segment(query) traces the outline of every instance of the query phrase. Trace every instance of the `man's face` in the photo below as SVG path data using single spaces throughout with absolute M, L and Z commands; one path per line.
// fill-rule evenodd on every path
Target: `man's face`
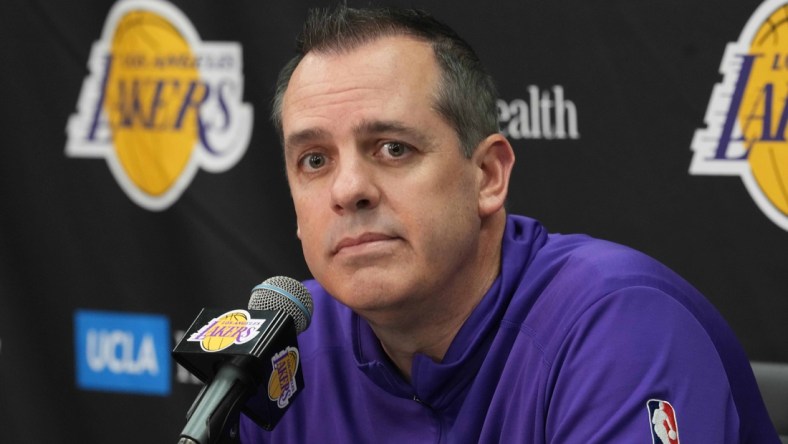
M 464 290 L 477 257 L 480 224 L 479 209 L 480 170 L 474 161 L 463 158 L 456 133 L 433 108 L 439 71 L 429 44 L 406 37 L 385 37 L 343 54 L 308 53 L 294 72 L 284 97 L 282 116 L 287 174 L 294 202 L 305 259 L 315 278 L 336 298 L 364 316 L 383 315 L 393 309 L 418 310 L 425 302 Z

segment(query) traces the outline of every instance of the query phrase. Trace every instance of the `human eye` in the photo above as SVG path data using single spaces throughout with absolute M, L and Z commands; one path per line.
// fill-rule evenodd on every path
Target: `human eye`
M 327 160 L 325 155 L 321 153 L 312 152 L 306 154 L 299 159 L 299 167 L 306 171 L 314 171 L 318 170 L 322 168 L 327 164 Z
M 404 143 L 395 141 L 384 142 L 381 148 L 381 152 L 384 157 L 395 158 L 400 158 L 406 155 L 412 151 L 412 148 L 408 145 Z

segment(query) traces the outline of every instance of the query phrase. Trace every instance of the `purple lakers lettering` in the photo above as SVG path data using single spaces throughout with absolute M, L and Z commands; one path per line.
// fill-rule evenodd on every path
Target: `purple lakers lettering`
M 745 26 L 738 41 L 727 46 L 721 67 L 723 81 L 715 86 L 705 117 L 706 127 L 697 130 L 691 146 L 694 152 L 690 173 L 698 175 L 737 175 L 741 178 L 753 199 L 766 216 L 783 229 L 788 230 L 788 141 L 785 136 L 788 125 L 788 22 L 782 20 L 787 0 L 767 0 L 755 12 Z
M 299 354 L 297 349 L 293 347 L 288 347 L 272 357 L 272 364 L 273 370 L 268 385 L 268 396 L 272 401 L 276 401 L 279 408 L 285 408 L 298 389 L 295 376 L 298 369 L 299 361 Z
M 134 202 L 150 210 L 162 210 L 173 204 L 185 190 L 199 169 L 215 173 L 225 171 L 237 163 L 247 148 L 252 128 L 252 108 L 242 102 L 243 88 L 241 45 L 230 42 L 203 42 L 189 20 L 170 3 L 130 0 L 115 3 L 107 19 L 101 39 L 94 44 L 88 64 L 91 73 L 84 81 L 78 104 L 78 113 L 70 117 L 67 127 L 66 155 L 72 157 L 104 157 L 117 182 Z
M 265 322 L 265 319 L 252 319 L 247 311 L 243 310 L 233 310 L 213 319 L 190 336 L 186 341 L 199 342 L 203 351 L 214 352 L 221 351 L 235 344 L 242 344 L 247 342 L 256 337 Z

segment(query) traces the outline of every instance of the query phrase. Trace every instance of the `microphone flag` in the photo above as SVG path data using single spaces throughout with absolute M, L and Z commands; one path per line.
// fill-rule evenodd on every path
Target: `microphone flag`
M 233 387 L 223 391 L 234 394 L 216 401 L 220 406 L 210 411 L 205 421 L 211 423 L 210 429 L 222 433 L 227 432 L 227 427 L 238 424 L 238 414 L 242 412 L 264 429 L 271 430 L 281 418 L 292 400 L 304 386 L 296 335 L 296 328 L 292 317 L 280 310 L 222 310 L 205 308 L 200 313 L 173 350 L 172 355 L 175 360 L 206 384 L 187 414 L 189 424 L 197 406 L 205 403 L 206 390 L 214 380 L 229 381 Z

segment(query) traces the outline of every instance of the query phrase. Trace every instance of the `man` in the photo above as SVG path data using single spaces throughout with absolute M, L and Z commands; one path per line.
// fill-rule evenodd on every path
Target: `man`
M 420 11 L 356 10 L 340 7 L 333 12 L 313 11 L 299 39 L 299 55 L 282 70 L 272 115 L 283 140 L 285 163 L 305 259 L 316 280 L 306 282 L 316 304 L 313 325 L 298 338 L 306 386 L 274 431 L 266 432 L 244 418 L 241 429 L 243 442 L 554 443 L 623 442 L 708 443 L 777 443 L 744 353 L 720 316 L 692 287 L 655 261 L 627 248 L 582 236 L 549 235 L 536 220 L 506 214 L 504 205 L 514 158 L 511 146 L 497 130 L 494 87 L 470 47 L 446 27 Z

